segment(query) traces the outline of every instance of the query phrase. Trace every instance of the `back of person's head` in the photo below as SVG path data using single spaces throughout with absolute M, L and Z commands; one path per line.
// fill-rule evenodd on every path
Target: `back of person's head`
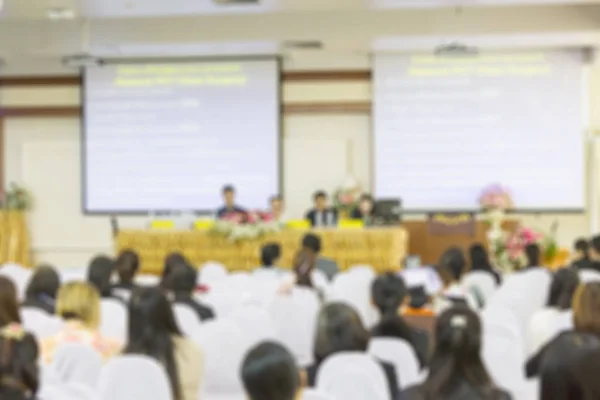
M 90 284 L 85 282 L 69 282 L 62 286 L 58 292 L 56 306 L 56 314 L 65 320 L 75 320 L 80 322 L 89 329 L 96 330 L 100 323 L 100 295 L 98 290 Z
M 319 254 L 321 250 L 321 241 L 320 237 L 314 234 L 310 233 L 304 236 L 302 242 L 302 247 L 305 248 L 312 250 L 314 253 Z
M 121 283 L 128 284 L 132 284 L 135 276 L 139 268 L 139 256 L 135 251 L 131 250 L 125 250 L 119 254 L 115 263 L 115 267 Z
M 526 259 L 526 267 L 537 267 L 542 265 L 541 255 L 541 251 L 540 246 L 536 243 L 531 243 L 526 245 L 524 250 Z
M 194 292 L 198 278 L 198 273 L 196 269 L 188 265 L 183 264 L 177 267 L 170 273 L 166 283 L 166 289 L 178 294 L 191 294 Z
M 39 382 L 38 359 L 39 354 L 38 347 L 35 339 L 32 335 L 28 334 L 18 325 L 9 325 L 0 330 L 0 398 L 8 400 L 20 398 L 34 398 L 38 390 Z
M 0 328 L 1 328 L 13 323 L 21 323 L 21 320 L 19 310 L 19 303 L 16 288 L 12 280 L 11 281 L 8 277 L 0 276 Z
M 596 336 L 582 333 L 570 332 L 559 336 L 543 355 L 540 367 L 540 400 L 591 400 L 600 399 L 600 380 L 596 377 L 600 367 L 600 341 Z
M 424 285 L 420 285 L 409 288 L 408 292 L 410 296 L 410 307 L 418 309 L 425 307 L 429 303 L 430 299 L 429 295 L 427 293 L 426 289 Z
M 406 286 L 403 279 L 397 274 L 391 272 L 378 276 L 371 285 L 371 298 L 373 303 L 382 315 L 397 315 L 399 309 L 403 303 L 407 293 Z
M 483 363 L 481 356 L 481 324 L 478 315 L 466 306 L 455 306 L 445 311 L 438 316 L 435 326 L 435 347 L 430 362 L 429 374 L 423 386 L 428 398 L 435 399 L 442 399 L 451 397 L 458 388 L 459 383 L 465 381 L 480 393 L 492 392 L 494 385 Z
M 165 285 L 167 283 L 169 276 L 174 269 L 180 266 L 190 265 L 189 264 L 186 259 L 181 253 L 177 252 L 173 252 L 166 256 L 164 263 L 161 280 L 161 285 Z
M 329 356 L 339 352 L 348 351 L 366 351 L 370 337 L 369 333 L 365 328 L 357 312 L 350 306 L 344 303 L 330 303 L 321 309 L 317 318 L 317 325 L 314 352 L 315 350 L 315 360 L 319 362 L 324 360 Z
M 584 259 L 589 259 L 590 257 L 589 253 L 590 247 L 590 245 L 587 240 L 583 238 L 580 238 L 575 241 L 574 246 L 575 251 L 579 253 L 579 256 L 583 258 Z
M 312 278 L 312 273 L 314 270 L 316 262 L 316 253 L 309 249 L 305 248 L 297 252 L 294 259 L 293 268 L 296 280 L 296 285 L 305 287 L 314 288 L 314 284 Z
M 157 360 L 163 364 L 169 377 L 173 394 L 175 400 L 181 400 L 181 395 L 179 387 L 179 375 L 175 359 L 175 347 L 173 341 L 173 336 L 182 336 L 175 319 L 171 304 L 162 290 L 158 288 L 139 288 L 134 290 L 129 305 L 129 319 L 128 342 L 124 353 L 133 354 L 141 354 L 149 356 Z
M 551 282 L 547 304 L 547 307 L 555 307 L 562 310 L 566 310 L 571 308 L 572 301 L 574 294 L 580 283 L 578 272 L 572 268 L 562 268 L 555 273 Z
M 469 252 L 470 264 L 471 270 L 492 270 L 491 265 L 489 260 L 489 256 L 484 246 L 480 243 L 475 243 L 469 248 Z
M 590 242 L 589 250 L 590 258 L 594 259 L 595 260 L 600 260 L 600 235 L 597 235 L 592 238 Z
M 266 267 L 270 267 L 274 266 L 277 261 L 281 256 L 281 248 L 279 244 L 271 242 L 264 245 L 261 250 L 261 259 L 262 265 Z
M 439 274 L 446 285 L 453 282 L 460 280 L 466 268 L 467 262 L 463 251 L 457 247 L 450 247 L 440 257 L 437 267 Z
M 26 298 L 37 298 L 41 296 L 45 296 L 54 300 L 60 286 L 60 278 L 56 270 L 52 266 L 46 265 L 42 265 L 37 268 L 29 281 L 26 290 Z
M 574 327 L 577 332 L 589 333 L 600 337 L 600 282 L 589 282 L 578 287 L 574 294 L 572 303 Z
M 103 298 L 104 297 L 110 296 L 112 291 L 112 276 L 115 269 L 115 264 L 113 260 L 106 256 L 97 256 L 92 259 L 88 268 L 88 281 L 97 288 Z
M 246 355 L 242 363 L 241 370 L 241 375 L 245 390 L 249 400 L 294 400 L 300 387 L 300 374 L 294 358 L 287 349 L 281 345 L 273 342 L 263 342 L 250 350 Z

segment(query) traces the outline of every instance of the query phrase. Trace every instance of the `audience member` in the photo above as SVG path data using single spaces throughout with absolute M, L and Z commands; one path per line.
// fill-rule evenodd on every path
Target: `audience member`
M 314 355 L 315 363 L 309 366 L 306 371 L 307 375 L 308 386 L 314 387 L 320 366 L 329 356 L 341 352 L 366 352 L 370 338 L 369 332 L 365 329 L 359 316 L 355 310 L 349 306 L 343 303 L 330 303 L 323 307 L 320 312 L 317 319 L 317 328 L 314 351 Z M 398 385 L 396 372 L 394 366 L 384 362 L 379 361 L 387 378 L 391 399 L 396 399 L 398 394 Z
M 231 214 L 245 214 L 246 212 L 245 208 L 240 207 L 235 204 L 235 190 L 234 186 L 230 185 L 223 186 L 222 193 L 224 202 L 224 206 L 217 210 L 217 218 L 220 219 L 225 217 Z
M 84 282 L 71 282 L 62 286 L 58 291 L 56 307 L 56 314 L 65 321 L 62 331 L 56 335 L 41 341 L 41 350 L 44 363 L 48 363 L 52 361 L 55 351 L 64 343 L 81 343 L 91 346 L 106 359 L 112 357 L 121 350 L 122 344 L 115 339 L 103 337 L 98 331 L 100 320 L 100 296 L 98 290 L 93 286 Z
M 168 255 L 165 259 L 164 265 L 161 278 L 161 286 L 163 287 L 168 284 L 168 280 L 170 275 L 175 268 L 182 266 L 189 265 L 186 259 L 181 253 L 177 252 L 173 252 Z
M 126 250 L 120 253 L 115 262 L 115 268 L 120 281 L 113 287 L 116 289 L 121 289 L 130 290 L 130 291 L 136 287 L 134 280 L 139 268 L 139 257 L 137 253 L 131 250 Z
M 280 260 L 281 256 L 281 248 L 279 244 L 274 242 L 269 242 L 262 246 L 261 251 L 261 262 L 262 264 L 261 269 L 267 269 L 275 271 L 280 272 L 279 268 L 277 266 Z
M 485 367 L 481 356 L 482 334 L 481 323 L 477 314 L 466 306 L 462 305 L 449 308 L 438 317 L 435 327 L 435 348 L 429 363 L 429 371 L 426 379 L 422 384 L 409 388 L 403 392 L 401 398 L 405 400 L 424 400 L 428 399 L 445 400 L 455 399 L 484 400 L 510 400 L 511 396 L 506 392 L 498 388 L 494 383 Z
M 585 268 L 590 269 L 600 272 L 600 235 L 596 235 L 598 236 L 593 237 L 590 243 L 589 253 L 590 259 L 590 263 Z
M 574 246 L 574 252 L 572 260 L 572 266 L 578 269 L 587 269 L 592 266 L 592 262 L 590 258 L 590 245 L 588 241 L 584 238 L 580 238 L 575 241 Z
M 424 285 L 418 285 L 408 289 L 409 302 L 401 310 L 401 314 L 405 316 L 424 317 L 431 317 L 435 316 L 435 312 L 433 310 L 433 300 L 431 296 L 429 296 Z
M 585 333 L 600 337 L 600 318 L 597 317 L 600 315 L 600 282 L 590 282 L 583 285 L 579 285 L 573 296 L 572 302 L 574 331 L 580 333 Z M 557 336 L 543 347 L 527 361 L 525 368 L 526 376 L 529 378 L 539 375 L 541 362 L 546 353 L 550 350 L 561 337 L 570 333 L 570 331 L 565 331 Z
M 176 322 L 171 306 L 164 293 L 158 288 L 141 288 L 134 291 L 129 308 L 129 338 L 124 352 L 128 354 L 141 354 L 154 358 L 164 366 L 170 380 L 174 400 L 197 400 L 203 371 L 203 361 L 201 352 L 192 341 L 184 338 Z
M 195 299 L 193 295 L 195 291 L 198 278 L 198 274 L 197 270 L 190 266 L 186 265 L 182 265 L 172 270 L 168 279 L 167 288 L 173 293 L 173 303 L 180 304 L 188 306 L 195 311 L 201 321 L 206 321 L 214 318 L 215 316 L 213 310 L 209 307 L 205 306 Z
M 543 261 L 542 263 L 541 250 L 540 246 L 536 243 L 531 243 L 526 245 L 524 251 L 526 262 L 524 269 L 537 268 L 542 267 Z
M 332 280 L 333 278 L 339 271 L 338 265 L 333 260 L 319 256 L 322 246 L 320 237 L 312 233 L 308 233 L 303 237 L 302 244 L 302 249 L 307 249 L 313 252 L 317 257 L 315 265 L 315 269 L 322 271 L 326 275 L 329 280 Z
M 338 221 L 338 215 L 337 210 L 329 207 L 327 202 L 328 200 L 327 194 L 323 191 L 318 191 L 313 195 L 314 204 L 314 208 L 308 211 L 305 218 L 310 222 L 311 226 L 316 227 L 336 226 Z
M 88 267 L 88 282 L 96 288 L 100 294 L 101 298 L 114 298 L 121 299 L 113 295 L 112 277 L 115 270 L 115 264 L 113 260 L 106 256 L 98 256 L 93 258 Z
M 600 341 L 597 336 L 574 332 L 561 336 L 543 358 L 541 366 L 540 400 L 591 400 L 600 399 L 600 381 L 596 375 L 600 368 Z
M 483 245 L 479 243 L 475 243 L 469 248 L 470 266 L 470 271 L 479 271 L 486 272 L 492 275 L 495 280 L 497 285 L 501 285 L 501 275 L 492 267 L 489 256 L 486 249 Z
M 293 400 L 297 399 L 301 384 L 300 374 L 294 358 L 287 349 L 278 343 L 270 342 L 263 342 L 250 350 L 246 355 L 242 363 L 241 370 L 241 376 L 248 400 Z
M 21 319 L 19 311 L 19 306 L 16 288 L 13 282 L 8 278 L 0 275 L 0 329 L 15 324 L 21 324 Z
M 0 399 L 5 400 L 35 400 L 39 385 L 38 354 L 38 346 L 34 337 L 23 330 L 19 325 L 12 324 L 0 329 Z
M 529 326 L 529 344 L 530 354 L 534 353 L 550 340 L 558 333 L 563 330 L 569 330 L 572 326 L 572 320 L 571 305 L 573 296 L 580 283 L 578 274 L 576 269 L 572 268 L 563 268 L 555 273 L 550 288 L 546 307 L 538 311 L 532 316 Z
M 461 284 L 462 277 L 466 270 L 467 264 L 463 251 L 457 247 L 451 247 L 443 253 L 436 268 L 443 283 L 442 291 L 434 298 L 433 307 L 436 312 L 440 312 L 453 305 L 466 305 L 475 309 L 483 302 L 476 299 L 482 297 L 473 289 L 468 291 L 463 288 Z
M 374 201 L 372 196 L 368 194 L 363 194 L 360 198 L 357 206 L 352 212 L 351 217 L 354 219 L 359 219 L 363 221 L 366 226 L 371 225 L 373 221 L 374 211 Z
M 39 309 L 44 311 L 51 315 L 55 314 L 55 303 L 56 295 L 60 286 L 60 279 L 58 274 L 52 266 L 46 265 L 42 265 L 37 268 L 31 278 L 26 289 L 26 296 L 22 306 Z
M 372 328 L 371 333 L 372 337 L 391 337 L 401 339 L 405 341 L 413 347 L 420 363 L 421 367 L 425 366 L 429 345 L 429 338 L 426 332 L 412 329 L 400 315 L 402 306 L 407 298 L 407 290 L 403 279 L 395 273 L 388 273 L 378 277 L 373 283 L 371 287 L 371 298 L 373 303 L 380 313 L 381 317 L 378 323 Z

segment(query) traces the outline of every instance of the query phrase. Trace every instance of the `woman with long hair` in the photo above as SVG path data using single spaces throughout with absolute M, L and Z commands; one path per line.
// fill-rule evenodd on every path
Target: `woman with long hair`
M 100 294 L 101 298 L 115 298 L 121 300 L 121 299 L 113 295 L 113 290 L 112 277 L 115 270 L 115 264 L 113 260 L 106 256 L 96 256 L 91 261 L 88 268 L 88 282 L 97 288 Z
M 18 303 L 16 287 L 12 280 L 4 276 L 0 276 L 0 328 L 13 324 L 21 324 L 21 319 L 19 309 L 19 303 Z
M 306 370 L 308 386 L 314 387 L 320 366 L 330 356 L 340 352 L 366 352 L 368 347 L 370 336 L 369 332 L 365 329 L 358 314 L 353 308 L 346 304 L 342 303 L 331 303 L 322 308 L 317 318 L 317 330 L 315 339 L 314 354 L 315 363 L 309 366 Z M 379 361 L 387 379 L 391 398 L 396 400 L 398 392 L 398 385 L 396 372 L 394 366 L 384 362 Z
M 38 346 L 34 337 L 26 332 L 17 324 L 10 324 L 0 329 L 0 399 L 5 400 L 34 400 L 39 386 L 38 353 Z
M 55 301 L 58 290 L 60 286 L 60 278 L 54 267 L 47 265 L 38 266 L 30 279 L 26 289 L 26 298 L 22 305 L 24 307 L 34 308 L 42 310 L 51 315 L 55 314 Z
M 565 331 L 557 336 L 545 345 L 534 355 L 528 360 L 525 366 L 525 371 L 528 378 L 534 377 L 539 375 L 542 361 L 545 355 L 563 335 L 567 335 L 573 331 L 580 333 L 590 334 L 600 338 L 600 302 L 600 282 L 590 282 L 583 285 L 579 285 L 574 294 L 572 302 L 573 318 L 573 325 L 574 329 L 571 331 Z
M 163 365 L 169 377 L 174 400 L 196 400 L 198 395 L 203 367 L 202 355 L 197 346 L 191 341 L 183 337 L 175 319 L 171 304 L 162 290 L 158 288 L 140 288 L 134 291 L 129 307 L 129 335 L 125 353 L 146 355 L 155 359 Z
M 580 283 L 578 272 L 573 268 L 564 268 L 557 271 L 554 275 L 550 287 L 546 307 L 536 312 L 532 317 L 529 323 L 528 340 L 529 353 L 533 354 L 558 333 L 563 330 L 569 330 L 572 326 L 572 316 L 571 305 L 574 294 Z
M 379 322 L 371 329 L 371 337 L 390 337 L 402 339 L 408 343 L 413 347 L 418 358 L 421 368 L 425 365 L 429 340 L 427 332 L 414 330 L 405 322 L 400 313 L 406 298 L 407 290 L 403 279 L 395 273 L 387 273 L 378 277 L 373 283 L 371 287 L 371 298 L 372 302 L 378 310 L 381 316 Z
M 438 317 L 435 327 L 435 348 L 429 363 L 429 372 L 425 381 L 421 384 L 407 389 L 402 395 L 402 400 L 423 400 L 427 399 L 444 400 L 464 399 L 475 400 L 510 400 L 510 395 L 496 386 L 486 369 L 481 356 L 482 336 L 482 329 L 480 320 L 476 313 L 465 306 L 455 306 L 445 311 Z
M 441 292 L 433 298 L 433 309 L 438 313 L 454 305 L 466 305 L 472 308 L 477 309 L 479 305 L 475 295 L 472 291 L 465 290 L 461 284 L 461 280 L 467 268 L 467 261 L 465 256 L 463 250 L 457 247 L 449 247 L 441 256 L 436 267 L 436 269 L 443 285 Z
M 487 251 L 484 246 L 480 243 L 474 243 L 469 249 L 470 271 L 479 271 L 486 272 L 492 275 L 495 280 L 497 285 L 501 285 L 501 277 L 499 273 L 495 270 L 491 264 L 489 256 Z
M 117 289 L 133 290 L 136 286 L 134 280 L 140 266 L 139 256 L 134 250 L 125 250 L 119 254 L 115 262 L 115 269 L 119 278 L 119 283 L 113 286 Z

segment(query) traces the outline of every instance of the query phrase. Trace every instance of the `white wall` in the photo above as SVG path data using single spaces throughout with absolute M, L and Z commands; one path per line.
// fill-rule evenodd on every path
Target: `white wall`
M 35 205 L 28 219 L 32 237 L 33 261 L 38 262 L 50 262 L 60 266 L 82 266 L 95 254 L 112 252 L 112 241 L 108 217 L 84 216 L 81 212 L 80 122 L 78 118 L 8 118 L 5 122 L 5 160 L 6 182 L 15 181 L 25 184 L 33 193 Z M 370 115 L 287 115 L 284 121 L 284 150 L 285 188 L 284 193 L 288 203 L 288 211 L 291 216 L 300 216 L 310 203 L 310 197 L 315 189 L 334 190 L 350 174 L 357 178 L 365 189 L 370 187 L 371 169 L 370 134 L 371 126 Z M 371 97 L 369 84 L 364 82 L 293 82 L 284 86 L 284 102 L 368 101 Z M 0 88 L 0 106 L 34 106 L 79 105 L 79 91 L 71 87 L 42 87 L 38 88 Z M 560 223 L 559 241 L 568 247 L 576 236 L 590 234 L 592 213 L 565 215 L 529 215 L 521 216 L 524 223 L 546 229 L 556 220 Z M 600 66 L 596 65 L 590 70 L 590 104 L 592 127 L 600 128 Z M 589 176 L 600 187 L 600 178 L 592 169 L 593 164 L 600 165 L 600 151 L 590 153 Z M 144 227 L 146 218 L 120 218 L 121 227 Z M 351 65 L 369 65 L 367 56 L 353 58 Z M 599 224 L 598 215 L 593 214 L 594 222 Z M 598 203 L 599 198 L 595 197 L 590 203 Z

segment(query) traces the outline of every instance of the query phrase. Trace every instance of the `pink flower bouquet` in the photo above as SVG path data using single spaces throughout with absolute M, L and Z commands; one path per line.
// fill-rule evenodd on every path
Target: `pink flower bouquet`
M 501 185 L 497 184 L 493 184 L 484 188 L 480 195 L 478 200 L 479 204 L 483 209 L 490 210 L 498 210 L 505 211 L 513 207 L 512 197 L 509 190 Z

